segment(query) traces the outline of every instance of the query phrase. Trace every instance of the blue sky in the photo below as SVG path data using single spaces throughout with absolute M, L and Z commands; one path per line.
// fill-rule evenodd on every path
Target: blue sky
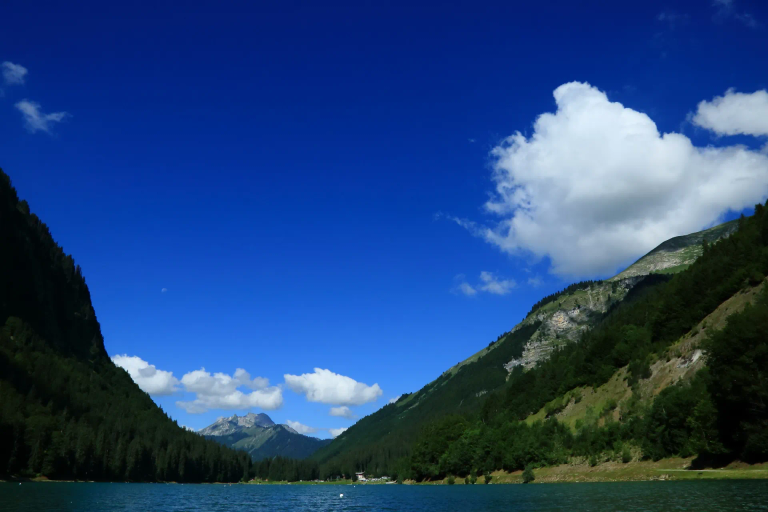
M 133 2 L 127 6 L 84 2 L 77 5 L 11 0 L 1 7 L 0 164 L 67 252 L 83 267 L 110 355 L 128 355 L 137 379 L 155 391 L 155 400 L 181 424 L 200 429 L 220 416 L 275 407 L 266 411 L 276 422 L 294 421 L 318 430 L 347 428 L 355 419 L 329 415 L 331 407 L 346 407 L 359 418 L 401 394 L 416 390 L 515 325 L 538 299 L 578 279 L 607 277 L 668 237 L 696 230 L 731 217 L 768 195 L 766 144 L 768 109 L 765 51 L 768 46 L 768 3 L 737 0 L 675 2 L 421 3 L 188 2 Z

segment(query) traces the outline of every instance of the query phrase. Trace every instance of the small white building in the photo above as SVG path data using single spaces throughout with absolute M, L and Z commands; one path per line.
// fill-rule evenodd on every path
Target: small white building
M 356 475 L 358 481 L 363 482 L 367 480 L 364 474 L 364 472 L 357 472 Z

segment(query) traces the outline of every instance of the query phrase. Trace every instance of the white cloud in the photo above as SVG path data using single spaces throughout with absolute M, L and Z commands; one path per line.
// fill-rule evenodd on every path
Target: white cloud
M 225 396 L 230 394 L 241 386 L 256 390 L 263 389 L 270 384 L 267 378 L 257 377 L 252 380 L 250 374 L 242 368 L 237 368 L 233 376 L 223 373 L 216 373 L 212 375 L 203 368 L 200 369 L 190 372 L 184 375 L 181 380 L 187 391 L 192 392 L 215 396 Z
M 454 278 L 461 282 L 453 289 L 467 296 L 474 296 L 480 291 L 486 292 L 497 295 L 506 295 L 517 286 L 515 280 L 499 278 L 491 272 L 485 271 L 480 272 L 480 282 L 474 286 L 465 281 L 465 277 L 462 273 Z
M 713 19 L 718 22 L 722 22 L 732 14 L 733 10 L 733 0 L 712 0 L 711 4 L 716 9 Z
M 60 112 L 45 114 L 40 110 L 41 104 L 25 99 L 15 104 L 15 106 L 23 115 L 25 123 L 25 127 L 30 133 L 34 133 L 38 131 L 50 132 L 53 123 L 61 122 L 65 118 L 70 115 L 65 112 Z
M 130 356 L 125 354 L 113 356 L 111 359 L 115 365 L 126 370 L 137 385 L 144 391 L 152 396 L 169 395 L 176 391 L 179 381 L 175 378 L 171 372 L 159 370 L 154 366 L 136 356 Z
M 746 26 L 750 28 L 757 28 L 761 27 L 761 23 L 757 21 L 757 19 L 750 13 L 744 12 L 746 13 L 736 14 L 735 18 Z
M 543 283 L 542 279 L 538 276 L 533 276 L 535 277 L 529 277 L 527 281 L 529 285 L 535 288 L 536 288 L 542 285 Z
M 748 135 L 761 136 L 768 135 L 768 91 L 760 90 L 753 93 L 738 93 L 730 89 L 722 96 L 715 97 L 712 101 L 703 101 L 699 103 L 696 114 L 691 118 L 694 124 L 712 131 L 720 135 Z
M 572 82 L 558 87 L 554 92 L 558 111 L 539 115 L 530 138 L 517 131 L 492 150 L 494 194 L 484 208 L 498 219 L 489 227 L 462 219 L 452 219 L 471 232 L 509 254 L 550 258 L 552 271 L 559 275 L 580 276 L 608 275 L 671 237 L 696 231 L 718 222 L 728 210 L 739 211 L 764 199 L 768 193 L 768 156 L 741 146 L 697 148 L 685 135 L 677 133 L 660 134 L 655 124 L 647 115 L 608 100 L 606 94 L 585 83 Z
M 319 430 L 318 428 L 310 427 L 302 424 L 296 421 L 286 420 L 286 424 L 300 434 L 304 434 L 305 435 L 315 433 Z
M 462 293 L 467 296 L 473 296 L 477 294 L 477 290 L 471 286 L 471 285 L 466 282 L 461 282 L 457 287 L 458 291 Z
M 352 378 L 334 373 L 327 369 L 315 368 L 314 373 L 298 375 L 284 374 L 286 385 L 295 392 L 301 394 L 305 394 L 308 401 L 337 405 L 360 405 L 374 401 L 383 393 L 378 384 L 370 386 L 356 381 Z
M 392 404 L 397 402 L 402 396 L 403 395 L 399 395 L 396 397 L 394 397 L 390 399 L 388 403 Z
M 660 22 L 667 23 L 670 29 L 674 29 L 678 24 L 686 24 L 689 18 L 687 14 L 680 14 L 669 10 L 665 10 L 657 15 L 657 20 Z
M 329 412 L 330 416 L 344 417 L 342 418 L 352 419 L 356 417 L 353 412 L 349 407 L 345 406 L 340 406 L 338 407 L 332 407 Z
M 23 85 L 25 81 L 25 77 L 29 71 L 23 66 L 6 61 L 1 64 L 3 78 L 6 85 Z
M 329 429 L 329 431 L 333 438 L 337 437 L 347 430 L 349 429 L 347 428 L 333 428 Z
M 719 22 L 723 22 L 733 16 L 733 18 L 750 28 L 756 29 L 762 25 L 756 20 L 750 12 L 742 12 L 740 13 L 735 11 L 735 2 L 732 0 L 712 0 L 712 5 L 716 10 L 715 14 L 713 17 L 714 21 Z
M 210 409 L 241 409 L 260 408 L 266 410 L 273 410 L 281 407 L 283 403 L 282 390 L 277 386 L 269 387 L 268 379 L 260 377 L 252 379 L 249 373 L 238 367 L 233 376 L 223 373 L 217 373 L 211 374 L 203 368 L 185 374 L 181 380 L 185 390 L 196 394 L 196 398 L 192 401 L 179 401 L 175 404 L 189 413 L 196 414 L 204 412 Z M 252 392 L 244 393 L 239 387 L 249 388 Z
M 516 285 L 515 280 L 497 278 L 493 273 L 485 271 L 481 271 L 480 278 L 482 282 L 480 289 L 487 292 L 498 295 L 504 295 L 509 293 Z

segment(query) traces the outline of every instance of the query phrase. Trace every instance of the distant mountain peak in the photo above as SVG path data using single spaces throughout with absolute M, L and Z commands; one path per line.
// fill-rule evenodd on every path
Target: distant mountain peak
M 321 447 L 329 444 L 331 440 L 323 440 L 301 434 L 291 427 L 284 424 L 276 424 L 265 414 L 249 413 L 243 416 L 234 415 L 220 418 L 210 426 L 201 430 L 197 433 L 234 449 L 247 451 L 254 460 L 279 456 L 300 459 L 308 457 Z
M 251 412 L 243 416 L 239 416 L 235 414 L 229 417 L 220 417 L 211 425 L 199 431 L 200 435 L 211 436 L 224 436 L 236 433 L 256 426 L 266 428 L 275 425 L 272 419 L 267 415 L 263 413 L 258 414 Z

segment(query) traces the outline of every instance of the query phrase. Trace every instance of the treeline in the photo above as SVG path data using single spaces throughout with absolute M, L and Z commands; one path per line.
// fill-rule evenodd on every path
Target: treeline
M 546 296 L 534 304 L 526 316 L 529 316 L 544 306 L 554 301 L 564 294 L 568 294 L 578 290 L 583 290 L 588 288 L 593 285 L 603 282 L 599 280 L 587 280 L 572 284 L 560 291 Z
M 255 478 L 266 481 L 286 481 L 290 482 L 315 480 L 320 478 L 319 464 L 314 461 L 293 459 L 281 457 L 276 457 L 272 458 L 267 458 L 255 463 L 251 474 Z
M 0 171 L 0 476 L 32 477 L 40 475 L 56 479 L 204 482 L 231 482 L 250 477 L 251 462 L 247 454 L 229 449 L 183 429 L 173 421 L 132 381 L 127 373 L 113 364 L 106 353 L 100 329 L 80 267 L 53 240 L 48 229 L 17 196 L 7 175 Z
M 739 230 L 713 245 L 704 242 L 703 255 L 684 272 L 672 276 L 650 275 L 632 289 L 622 302 L 612 307 L 596 327 L 584 333 L 579 342 L 563 346 L 529 372 L 516 368 L 506 383 L 484 397 L 481 406 L 451 415 L 452 408 L 446 408 L 440 418 L 421 426 L 419 438 L 402 450 L 408 453 L 397 460 L 379 458 L 375 441 L 367 452 L 362 446 L 356 453 L 341 453 L 325 465 L 345 460 L 358 470 L 398 477 L 420 479 L 488 472 L 497 469 L 513 470 L 564 462 L 579 455 L 595 463 L 608 458 L 625 461 L 637 456 L 652 458 L 699 455 L 700 459 L 735 458 L 750 461 L 768 460 L 768 383 L 763 374 L 768 366 L 768 297 L 764 293 L 756 304 L 730 317 L 726 329 L 710 335 L 705 345 L 708 369 L 699 372 L 692 382 L 681 383 L 663 390 L 649 406 L 637 399 L 638 393 L 620 404 L 609 403 L 601 410 L 594 410 L 573 430 L 555 421 L 554 414 L 568 403 L 559 398 L 580 387 L 597 387 L 607 382 L 620 368 L 627 367 L 628 384 L 633 387 L 650 375 L 650 364 L 679 338 L 690 331 L 723 302 L 740 291 L 763 282 L 768 271 L 768 216 L 763 205 L 757 205 L 753 217 L 739 219 Z M 551 418 L 528 426 L 523 420 L 546 406 Z M 574 392 L 567 399 L 579 399 Z
M 450 414 L 479 414 L 487 394 L 504 386 L 508 375 L 503 365 L 513 358 L 521 356 L 525 344 L 539 327 L 541 322 L 533 322 L 507 334 L 505 339 L 481 358 L 462 366 L 452 375 L 447 372 L 417 392 L 400 398 L 397 403 L 386 405 L 378 411 L 359 420 L 353 428 L 343 433 L 333 442 L 317 451 L 311 458 L 321 463 L 321 477 L 326 478 L 363 470 L 375 476 L 393 476 L 404 471 L 407 466 L 405 459 L 411 454 L 414 442 L 423 426 L 435 418 Z

